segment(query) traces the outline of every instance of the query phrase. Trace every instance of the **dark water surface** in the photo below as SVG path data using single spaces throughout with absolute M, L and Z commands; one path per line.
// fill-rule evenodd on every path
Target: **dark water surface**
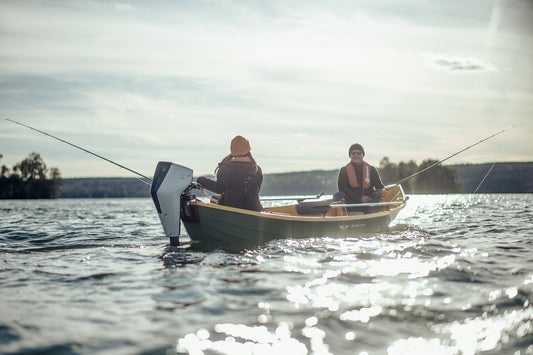
M 224 250 L 186 244 L 177 248 L 169 247 L 150 199 L 99 199 L 24 201 L 0 201 L 0 353 L 5 354 L 254 354 L 533 354 L 533 194 L 487 195 L 413 195 L 387 233 L 363 235 L 340 239 L 281 240 L 244 251 Z

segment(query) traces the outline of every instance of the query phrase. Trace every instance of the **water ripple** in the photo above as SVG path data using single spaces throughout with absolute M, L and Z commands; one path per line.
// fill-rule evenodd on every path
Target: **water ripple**
M 531 195 L 415 195 L 386 232 L 343 238 L 318 238 L 278 240 L 259 246 L 206 245 L 185 241 L 178 247 L 169 247 L 150 199 L 105 200 L 0 201 L 0 298 L 0 353 L 126 354 L 159 353 L 281 353 L 307 354 L 384 353 L 437 353 L 456 354 L 533 352 L 533 258 L 530 251 L 533 245 Z

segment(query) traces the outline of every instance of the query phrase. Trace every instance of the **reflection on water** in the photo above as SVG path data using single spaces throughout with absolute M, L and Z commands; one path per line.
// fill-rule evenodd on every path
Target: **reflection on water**
M 409 203 L 386 233 L 360 235 L 349 238 L 315 238 L 296 240 L 279 240 L 251 248 L 183 243 L 178 247 L 169 247 L 149 199 L 46 201 L 0 203 L 0 249 L 3 254 L 0 272 L 0 353 L 67 353 L 106 354 L 110 353 L 271 354 L 424 354 L 533 353 L 533 236 L 531 231 L 533 197 L 528 195 L 436 195 L 432 196 L 411 196 Z
M 418 204 L 412 203 L 410 212 L 385 234 L 357 238 L 294 240 L 276 242 L 259 251 L 251 252 L 252 255 L 267 255 L 256 259 L 264 270 L 278 270 L 280 280 L 286 274 L 285 297 L 291 306 L 278 304 L 268 305 L 268 313 L 259 315 L 256 322 L 264 325 L 218 324 L 210 332 L 188 334 L 177 341 L 178 352 L 211 351 L 230 354 L 238 350 L 248 354 L 257 353 L 273 354 L 285 347 L 295 354 L 372 353 L 385 351 L 390 354 L 474 354 L 484 351 L 498 351 L 507 346 L 516 347 L 527 353 L 533 353 L 533 311 L 531 294 L 533 269 L 530 262 L 527 268 L 529 273 L 517 287 L 494 289 L 494 283 L 485 281 L 501 271 L 487 269 L 485 265 L 495 263 L 491 237 L 483 241 L 465 242 L 464 236 L 468 233 L 474 235 L 495 232 L 479 224 L 479 218 L 489 218 L 485 212 L 487 204 L 465 197 L 428 196 L 423 200 L 419 199 Z M 375 337 L 385 336 L 392 341 L 385 347 L 376 344 Z M 279 313 L 308 315 L 304 317 L 280 317 Z M 407 223 L 416 219 L 419 225 L 413 228 Z M 530 214 L 517 219 L 522 222 L 531 218 Z M 520 296 L 519 289 L 530 291 Z M 427 232 L 420 225 L 429 225 Z M 529 206 L 531 201 L 526 199 L 523 203 Z M 517 242 L 524 236 L 515 236 Z M 498 263 L 507 264 L 502 259 Z
M 271 354 L 276 353 L 281 354 L 285 353 L 289 354 L 308 354 L 306 346 L 295 339 L 291 338 L 291 325 L 286 323 L 280 323 L 274 332 L 270 332 L 266 326 L 248 326 L 241 324 L 216 324 L 215 329 L 217 336 L 223 336 L 224 340 L 209 340 L 210 335 L 209 331 L 202 329 L 194 334 L 189 334 L 179 340 L 176 349 L 177 352 L 201 353 L 203 351 L 210 350 L 226 354 Z M 241 342 L 236 340 L 241 338 Z

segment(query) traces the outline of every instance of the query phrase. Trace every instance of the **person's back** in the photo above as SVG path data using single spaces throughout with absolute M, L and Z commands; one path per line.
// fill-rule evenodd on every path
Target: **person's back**
M 240 161 L 231 160 L 221 163 L 217 176 L 217 182 L 223 183 L 223 194 L 218 204 L 227 206 L 240 208 L 257 211 L 262 210 L 259 197 L 259 192 L 263 179 L 262 172 L 259 166 L 255 165 L 250 161 Z
M 201 186 L 222 195 L 218 202 L 222 205 L 256 211 L 259 211 L 263 209 L 260 202 L 259 193 L 263 178 L 261 168 L 257 165 L 250 152 L 251 149 L 248 141 L 241 136 L 237 136 L 232 140 L 230 148 L 231 154 L 227 156 L 220 162 L 216 171 L 216 181 L 211 180 L 204 177 L 200 177 L 196 180 Z

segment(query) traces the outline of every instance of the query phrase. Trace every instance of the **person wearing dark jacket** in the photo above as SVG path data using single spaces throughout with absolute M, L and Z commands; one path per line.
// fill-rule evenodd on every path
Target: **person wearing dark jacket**
M 384 187 L 377 169 L 367 163 L 363 160 L 365 153 L 364 149 L 360 144 L 356 143 L 349 148 L 349 152 L 350 162 L 345 166 L 341 168 L 338 177 L 338 188 L 341 193 L 336 195 L 345 199 L 346 203 L 351 204 L 368 203 L 379 198 L 381 191 Z
M 222 195 L 218 202 L 221 205 L 255 211 L 259 211 L 263 210 L 259 197 L 259 193 L 263 178 L 262 171 L 255 161 L 250 152 L 251 148 L 248 140 L 241 136 L 237 136 L 231 141 L 230 150 L 231 153 L 222 160 L 215 171 L 216 180 L 212 180 L 204 177 L 199 177 L 196 182 L 202 187 L 214 192 Z

